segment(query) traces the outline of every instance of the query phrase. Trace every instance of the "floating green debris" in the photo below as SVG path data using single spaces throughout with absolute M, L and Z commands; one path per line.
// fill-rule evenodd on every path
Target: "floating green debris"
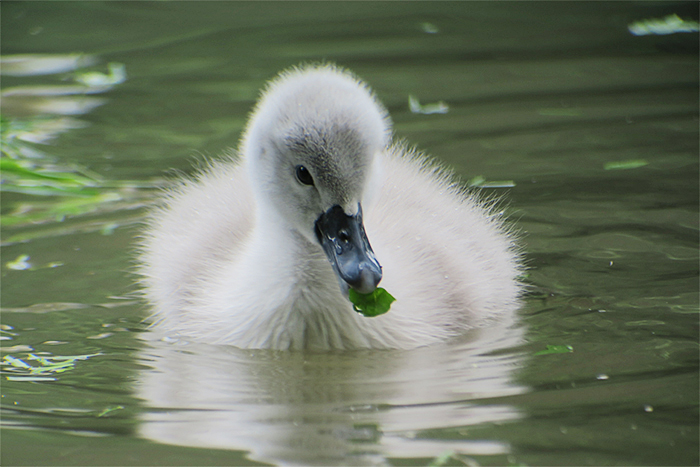
M 109 63 L 107 73 L 79 69 L 95 64 L 97 57 L 81 54 L 68 55 L 17 55 L 0 57 L 2 73 L 14 76 L 28 76 L 72 72 L 76 83 L 70 84 L 16 86 L 2 90 L 2 113 L 0 117 L 0 191 L 32 196 L 13 196 L 4 207 L 0 223 L 3 228 L 14 228 L 15 232 L 4 231 L 3 244 L 75 232 L 100 232 L 107 236 L 122 224 L 135 222 L 134 218 L 118 222 L 91 217 L 86 220 L 63 223 L 65 219 L 90 214 L 103 214 L 141 207 L 154 193 L 138 190 L 142 188 L 158 188 L 163 182 L 152 183 L 126 180 L 107 180 L 82 165 L 74 163 L 63 163 L 38 148 L 38 144 L 47 144 L 59 135 L 73 129 L 87 127 L 88 123 L 68 115 L 83 115 L 107 100 L 86 96 L 105 92 L 126 80 L 125 65 L 120 63 Z M 19 259 L 7 266 L 16 269 L 35 269 Z M 43 267 L 56 267 L 62 263 L 51 263 Z
M 31 346 L 20 344 L 8 347 L 4 346 L 0 347 L 0 353 L 4 353 L 23 352 L 32 351 L 34 350 Z M 3 338 L 0 340 L 12 340 L 12 337 L 2 336 Z M 16 335 L 13 332 L 12 335 Z
M 59 261 L 50 262 L 44 265 L 36 266 L 29 262 L 30 256 L 25 254 L 18 256 L 15 260 L 5 263 L 5 268 L 12 270 L 33 270 L 40 269 L 53 268 L 63 266 L 63 263 Z
M 409 109 L 412 113 L 429 115 L 430 114 L 444 114 L 449 111 L 449 107 L 444 101 L 440 101 L 436 103 L 430 104 L 421 105 L 418 99 L 414 95 L 409 95 L 408 98 Z
M 34 164 L 27 161 L 20 162 L 3 156 L 0 160 L 0 171 L 2 171 L 2 191 L 41 195 L 64 195 L 93 196 L 100 193 L 94 189 L 100 182 L 93 178 L 73 172 L 53 171 L 49 169 L 38 167 Z
M 488 181 L 481 175 L 474 177 L 467 182 L 468 186 L 472 187 L 487 188 L 508 188 L 513 187 L 517 184 L 512 180 L 496 181 Z
M 110 407 L 106 408 L 101 412 L 97 415 L 98 418 L 103 417 L 115 411 L 124 409 L 124 406 L 120 405 L 112 407 Z
M 573 347 L 570 345 L 547 345 L 545 350 L 539 351 L 534 354 L 535 355 L 559 354 L 560 353 L 569 353 L 573 352 Z
M 89 72 L 79 72 L 74 76 L 75 81 L 90 87 L 97 87 L 112 86 L 123 83 L 126 79 L 126 70 L 124 64 L 112 62 L 108 64 L 108 68 L 109 72 L 107 74 L 93 71 Z
M 383 288 L 378 288 L 368 294 L 362 294 L 351 288 L 349 291 L 349 298 L 353 305 L 353 309 L 366 317 L 375 317 L 383 314 L 389 311 L 391 305 L 396 299 Z
M 11 365 L 12 367 L 26 369 L 32 369 L 32 366 L 29 365 L 20 359 L 13 357 L 9 355 L 6 355 L 3 359 L 3 363 Z
M 40 126 L 41 119 L 29 120 L 9 119 L 2 117 L 0 132 L 0 191 L 36 196 L 32 199 L 21 198 L 7 206 L 0 220 L 2 227 L 25 227 L 64 221 L 68 217 L 74 217 L 96 213 L 100 214 L 142 206 L 148 197 L 153 196 L 153 192 L 137 189 L 159 187 L 163 182 L 122 181 L 106 180 L 90 170 L 77 164 L 63 165 L 54 164 L 49 156 L 34 149 L 27 142 L 41 143 L 53 137 L 52 130 Z M 6 232 L 3 239 L 4 244 L 46 236 L 35 229 L 11 235 Z M 120 224 L 113 222 L 96 221 L 89 231 L 100 231 L 107 236 Z M 41 134 L 35 135 L 35 130 Z
M 434 24 L 429 22 L 424 22 L 420 23 L 420 28 L 424 33 L 431 34 L 435 34 L 439 32 L 439 28 Z
M 0 365 L 3 366 L 3 373 L 13 373 L 5 377 L 9 380 L 16 381 L 51 381 L 56 379 L 53 375 L 75 369 L 76 362 L 86 360 L 95 356 L 102 355 L 101 353 L 85 355 L 69 356 L 40 356 L 29 352 L 24 360 L 10 355 L 5 355 Z
M 12 270 L 26 270 L 31 269 L 32 265 L 29 263 L 30 255 L 23 254 L 18 256 L 15 260 L 6 262 L 5 267 Z
M 641 167 L 648 165 L 648 161 L 641 159 L 637 160 L 633 160 L 619 161 L 609 162 L 604 165 L 604 170 L 620 170 L 633 169 Z
M 56 381 L 57 379 L 56 377 L 38 376 L 6 376 L 6 380 L 11 381 L 36 382 L 52 381 Z
M 630 33 L 637 36 L 652 35 L 666 35 L 678 33 L 690 33 L 700 31 L 699 23 L 694 20 L 685 20 L 681 18 L 676 14 L 672 14 L 660 19 L 650 19 L 633 22 L 627 27 Z
M 106 224 L 100 229 L 100 233 L 103 235 L 112 235 L 114 232 L 119 226 L 119 224 L 114 222 L 113 222 Z

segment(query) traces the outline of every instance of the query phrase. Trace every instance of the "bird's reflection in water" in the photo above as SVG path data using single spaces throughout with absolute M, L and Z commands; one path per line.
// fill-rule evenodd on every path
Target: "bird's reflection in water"
M 508 444 L 498 440 L 450 440 L 431 437 L 425 430 L 476 426 L 490 423 L 511 421 L 521 417 L 517 409 L 506 404 L 493 403 L 495 398 L 522 393 L 527 389 L 513 382 L 512 373 L 522 365 L 522 356 L 507 350 L 522 343 L 523 329 L 510 322 L 501 323 L 473 331 L 458 342 L 406 351 L 369 351 L 313 353 L 296 351 L 242 350 L 230 347 L 187 343 L 153 334 L 141 360 L 151 368 L 140 372 L 137 391 L 145 406 L 139 430 L 142 437 L 162 443 L 196 447 L 245 450 L 253 460 L 285 465 L 383 465 L 386 458 L 434 457 L 448 450 L 465 455 L 491 455 L 508 453 Z M 479 403 L 483 398 L 489 398 L 489 404 Z

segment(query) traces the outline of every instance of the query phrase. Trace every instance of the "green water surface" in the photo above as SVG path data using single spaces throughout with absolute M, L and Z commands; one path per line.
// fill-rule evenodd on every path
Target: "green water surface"
M 697 26 L 698 7 L 688 2 L 2 2 L 2 102 L 3 160 L 19 164 L 28 172 L 4 165 L 2 186 L 1 461 L 3 465 L 684 465 L 698 465 L 698 32 L 634 35 L 629 27 L 675 16 Z M 504 209 L 521 232 L 530 286 L 525 304 L 513 326 L 479 332 L 449 344 L 406 352 L 305 353 L 251 351 L 148 339 L 147 309 L 138 299 L 132 268 L 135 242 L 143 215 L 172 177 L 235 147 L 249 112 L 265 82 L 286 67 L 308 61 L 333 61 L 354 71 L 373 87 L 394 118 L 396 134 L 454 168 L 464 181 L 485 182 L 484 195 L 504 197 Z M 419 102 L 447 112 L 430 114 L 410 111 L 409 95 Z

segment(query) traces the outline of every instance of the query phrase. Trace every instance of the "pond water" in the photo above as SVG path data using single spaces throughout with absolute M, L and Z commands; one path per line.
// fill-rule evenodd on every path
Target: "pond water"
M 652 35 L 670 24 L 697 25 L 696 2 L 573 3 L 399 2 L 299 3 L 253 2 L 2 2 L 3 126 L 5 148 L 27 171 L 4 165 L 2 208 L 2 465 L 698 465 L 698 32 Z M 141 218 L 174 171 L 189 173 L 203 160 L 235 148 L 248 113 L 264 83 L 282 69 L 306 61 L 334 60 L 368 81 L 391 112 L 397 135 L 452 167 L 465 181 L 485 180 L 484 195 L 503 197 L 511 221 L 521 230 L 530 287 L 523 307 L 514 321 L 438 346 L 399 352 L 269 352 L 153 340 L 144 321 L 149 311 L 137 300 L 131 266 Z M 446 113 L 411 112 L 409 95 L 425 104 L 446 103 Z M 17 61 L 16 54 L 42 54 Z

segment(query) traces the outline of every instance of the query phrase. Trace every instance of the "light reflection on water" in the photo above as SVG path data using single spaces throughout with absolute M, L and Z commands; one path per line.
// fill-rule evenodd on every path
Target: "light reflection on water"
M 502 351 L 522 344 L 524 331 L 511 320 L 473 332 L 461 342 L 408 351 L 376 351 L 319 353 L 248 351 L 199 344 L 151 342 L 140 358 L 151 368 L 139 373 L 136 394 L 146 405 L 138 435 L 163 443 L 200 447 L 250 451 L 251 459 L 276 464 L 317 465 L 381 465 L 385 458 L 430 458 L 447 450 L 459 455 L 495 456 L 509 453 L 509 444 L 500 440 L 478 437 L 478 426 L 511 422 L 523 417 L 516 407 L 499 402 L 482 403 L 482 399 L 498 399 L 526 392 L 526 388 L 513 380 L 513 373 L 522 363 L 523 357 L 517 353 Z M 477 435 L 470 440 L 450 440 L 430 431 L 448 429 L 474 430 Z

